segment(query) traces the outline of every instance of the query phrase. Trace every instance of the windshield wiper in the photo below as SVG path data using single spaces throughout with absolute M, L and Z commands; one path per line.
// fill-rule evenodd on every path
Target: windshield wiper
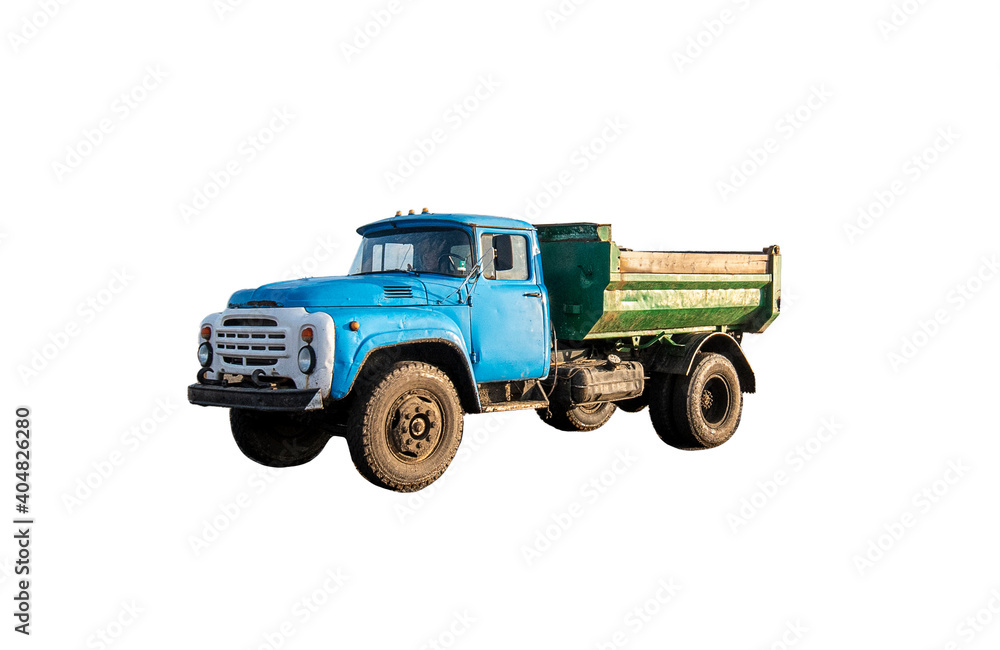
M 383 274 L 388 273 L 396 273 L 401 272 L 415 275 L 419 275 L 418 272 L 411 269 L 388 269 L 388 270 L 360 272 L 352 274 L 353 275 Z
M 477 284 L 482 272 L 482 265 L 488 254 L 493 254 L 492 249 L 481 257 L 479 261 L 475 264 L 465 277 L 462 283 L 453 291 L 441 300 L 437 301 L 437 304 L 441 304 L 453 295 L 458 294 L 458 299 L 460 303 L 462 302 L 461 291 L 467 289 L 467 297 L 466 302 L 470 301 L 473 292 Z M 468 286 L 472 280 L 472 287 Z

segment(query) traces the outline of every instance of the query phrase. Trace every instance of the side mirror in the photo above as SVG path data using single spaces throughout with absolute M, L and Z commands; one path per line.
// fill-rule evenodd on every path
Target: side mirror
M 512 240 L 512 235 L 500 234 L 502 235 L 494 235 L 492 239 L 492 244 L 494 252 L 494 267 L 495 271 L 500 272 L 508 271 L 514 268 L 514 258 Z

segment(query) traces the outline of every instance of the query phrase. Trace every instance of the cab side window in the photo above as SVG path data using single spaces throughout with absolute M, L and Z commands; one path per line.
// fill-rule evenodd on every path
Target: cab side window
M 481 239 L 481 250 L 485 258 L 483 265 L 483 276 L 489 280 L 508 280 L 523 281 L 529 279 L 528 260 L 528 246 L 527 237 L 522 235 L 515 235 L 511 236 L 512 243 L 514 266 L 509 270 L 496 272 L 494 262 L 491 252 L 493 248 L 493 234 L 482 234 Z

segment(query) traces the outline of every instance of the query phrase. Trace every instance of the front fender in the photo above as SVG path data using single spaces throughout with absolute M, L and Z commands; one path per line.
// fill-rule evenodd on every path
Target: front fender
M 447 343 L 461 354 L 473 386 L 475 381 L 471 371 L 471 361 L 468 351 L 466 334 L 453 316 L 467 315 L 467 306 L 440 306 L 435 308 L 409 307 L 396 309 L 374 308 L 332 314 L 337 327 L 337 340 L 334 361 L 334 369 L 330 395 L 331 399 L 342 399 L 349 393 L 366 359 L 373 351 L 388 347 L 424 341 L 438 341 Z M 358 331 L 352 331 L 349 325 L 352 320 L 359 324 Z M 441 311 L 456 310 L 457 314 L 446 314 Z

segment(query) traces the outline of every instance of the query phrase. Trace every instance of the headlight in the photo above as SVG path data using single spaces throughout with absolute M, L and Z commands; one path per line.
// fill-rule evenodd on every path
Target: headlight
M 315 353 L 312 347 L 307 345 L 299 350 L 297 358 L 299 370 L 305 374 L 309 374 L 314 370 L 316 361 Z
M 199 361 L 203 367 L 207 367 L 211 365 L 213 355 L 212 352 L 211 345 L 207 342 L 201 344 L 198 349 L 198 357 Z

